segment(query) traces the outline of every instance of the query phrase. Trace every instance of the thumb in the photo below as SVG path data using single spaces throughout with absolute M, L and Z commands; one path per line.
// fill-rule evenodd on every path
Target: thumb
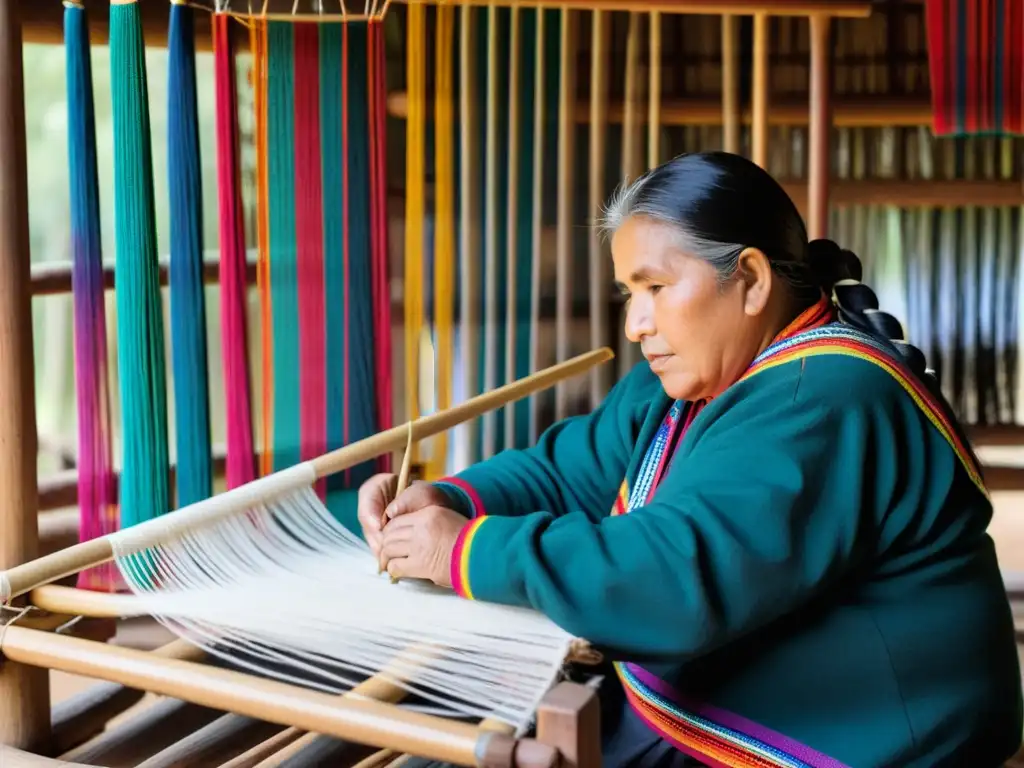
M 386 519 L 393 519 L 401 515 L 412 513 L 435 503 L 434 487 L 430 483 L 423 481 L 416 481 L 410 485 L 389 504 L 385 510 Z

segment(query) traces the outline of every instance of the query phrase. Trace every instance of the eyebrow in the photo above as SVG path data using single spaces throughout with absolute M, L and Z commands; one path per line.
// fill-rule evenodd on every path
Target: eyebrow
M 658 271 L 644 267 L 635 271 L 629 276 L 628 280 L 634 283 L 651 282 L 665 279 L 665 275 L 659 275 Z M 618 289 L 624 292 L 628 292 L 626 285 L 620 281 L 617 280 L 613 282 Z

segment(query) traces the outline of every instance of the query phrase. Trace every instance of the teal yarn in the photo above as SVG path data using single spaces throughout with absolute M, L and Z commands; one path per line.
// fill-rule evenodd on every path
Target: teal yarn
M 183 506 L 208 498 L 212 492 L 211 445 L 208 385 L 207 344 L 202 242 L 203 222 L 193 16 L 191 7 L 171 5 L 168 41 L 169 70 L 168 85 L 168 168 L 170 192 L 170 314 L 177 445 L 177 505 Z
M 294 53 L 293 24 L 286 22 L 267 22 L 267 127 L 269 262 L 272 323 L 273 428 L 273 467 L 275 471 L 297 464 L 301 459 L 301 416 L 298 294 L 295 202 L 294 131 Z
M 345 372 L 347 366 L 345 356 L 345 223 L 341 212 L 344 195 L 343 150 L 343 84 L 342 80 L 343 30 L 340 24 L 321 24 L 319 29 L 321 150 L 323 200 L 334 202 L 324 214 L 324 287 L 327 298 L 325 323 L 327 402 L 327 446 L 330 451 L 344 445 L 346 404 L 345 397 Z M 336 473 L 327 478 L 328 493 L 345 488 L 344 473 Z
M 348 75 L 348 90 L 344 118 L 348 126 L 347 183 L 348 187 L 348 215 L 347 219 L 348 255 L 346 306 L 348 333 L 347 356 L 345 362 L 347 369 L 348 410 L 345 416 L 347 444 L 376 434 L 379 423 L 376 408 L 374 351 L 375 332 L 373 314 L 371 259 L 369 134 L 370 124 L 368 48 L 369 27 L 365 22 L 348 23 L 348 49 L 345 53 Z M 348 487 L 357 487 L 374 473 L 377 464 L 371 460 L 351 468 L 344 476 Z M 332 95 L 325 92 L 323 98 L 328 99 Z M 326 210 L 325 219 L 331 214 Z
M 109 37 L 114 146 L 115 230 L 116 255 L 115 259 L 119 381 L 122 412 L 123 458 L 120 487 L 122 529 L 161 515 L 169 510 L 167 406 L 163 319 L 159 276 L 145 55 L 140 11 L 137 3 L 111 5 Z

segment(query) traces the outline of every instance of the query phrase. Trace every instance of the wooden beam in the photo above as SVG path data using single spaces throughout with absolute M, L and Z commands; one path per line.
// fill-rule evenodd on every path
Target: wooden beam
M 31 297 L 27 290 L 30 268 L 24 78 L 20 13 L 16 2 L 0 2 L 0 569 L 8 569 L 38 557 L 38 533 L 36 479 L 37 442 L 34 379 Z M 48 672 L 44 669 L 3 661 L 0 665 L 0 745 L 35 751 L 45 746 L 50 733 L 50 702 Z M 4 623 L 13 618 L 11 614 L 0 616 Z
M 910 97 L 898 99 L 890 97 L 845 97 L 832 100 L 832 126 L 837 128 L 928 127 L 932 125 L 932 107 L 928 97 Z M 722 100 L 715 98 L 663 99 L 660 111 L 660 123 L 664 126 L 718 126 L 724 123 Z M 809 92 L 806 97 L 798 100 L 790 97 L 783 101 L 772 99 L 768 115 L 769 126 L 806 127 L 810 125 Z M 404 120 L 408 111 L 408 100 L 405 91 L 389 93 L 387 104 L 389 116 Z M 610 104 L 607 113 L 607 121 L 620 125 L 624 119 L 624 105 L 617 101 Z M 589 104 L 583 101 L 576 104 L 575 115 L 578 123 L 585 124 L 589 122 Z M 752 125 L 752 108 L 747 106 L 737 110 L 741 124 Z M 647 115 L 642 112 L 636 118 L 642 123 L 646 123 Z
M 24 43 L 63 45 L 63 4 L 54 0 L 12 0 L 22 12 L 22 38 Z M 143 23 L 143 33 L 147 47 L 164 48 L 167 44 L 169 13 L 169 0 L 138 0 Z M 87 12 L 89 20 L 90 44 L 95 45 L 107 45 L 109 38 L 109 0 L 80 0 Z M 212 51 L 212 36 L 211 13 L 198 8 L 193 16 L 197 51 Z M 232 32 L 240 43 L 240 50 L 248 50 L 248 32 L 241 23 L 232 25 Z

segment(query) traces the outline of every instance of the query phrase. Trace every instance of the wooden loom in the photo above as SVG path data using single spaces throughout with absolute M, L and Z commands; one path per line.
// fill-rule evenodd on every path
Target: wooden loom
M 569 683 L 556 687 L 538 709 L 537 738 L 516 740 L 487 734 L 487 724 L 476 726 L 411 716 L 389 704 L 399 694 L 392 685 L 371 680 L 361 692 L 381 703 L 339 701 L 199 665 L 193 648 L 179 643 L 146 654 L 55 631 L 75 616 L 119 616 L 118 596 L 43 585 L 27 595 L 37 610 L 23 616 L 0 633 L 0 743 L 5 764 L 48 764 L 29 753 L 75 759 L 75 750 L 85 755 L 89 740 L 136 734 L 134 750 L 155 733 L 128 724 L 98 736 L 104 724 L 137 700 L 131 690 L 146 690 L 229 714 L 191 720 L 194 736 L 208 735 L 207 755 L 232 755 L 206 764 L 235 765 L 278 764 L 305 739 L 301 732 L 320 733 L 386 749 L 367 762 L 352 754 L 350 764 L 394 764 L 402 751 L 469 765 L 598 765 L 596 703 L 589 689 Z M 21 38 L 16 6 L 0 5 L 0 108 L 7 117 L 0 124 L 0 313 L 0 496 L 0 568 L 11 569 L 36 558 L 35 424 L 33 403 L 26 224 Z M 769 107 L 766 94 L 767 16 L 760 2 L 658 2 L 645 5 L 591 1 L 553 5 L 563 21 L 559 50 L 563 63 L 556 114 L 562 144 L 574 118 L 569 94 L 576 74 L 570 50 L 583 14 L 591 20 L 595 58 L 599 57 L 611 10 L 630 10 L 630 40 L 638 40 L 641 19 L 650 19 L 651 45 L 660 47 L 658 13 L 727 13 L 725 79 L 735 84 L 734 38 L 728 36 L 737 15 L 755 14 L 755 100 L 752 115 L 753 155 L 758 162 L 766 163 Z M 812 25 L 811 178 L 807 197 L 812 238 L 827 232 L 829 111 L 828 42 L 831 15 L 867 15 L 869 3 L 791 0 L 770 5 L 773 13 L 810 15 Z M 47 669 L 60 669 L 110 681 L 77 702 L 75 710 L 51 723 L 46 682 Z M 557 254 L 562 267 L 569 259 L 572 199 L 569 152 L 558 151 Z M 625 104 L 627 175 L 640 168 L 637 98 Z M 148 765 L 184 764 L 202 748 L 199 739 L 183 738 L 150 758 Z M 731 84 L 723 110 L 727 148 L 738 150 L 739 122 Z M 372 450 L 359 456 L 364 460 L 405 445 L 401 428 L 372 437 Z M 601 119 L 593 119 L 591 151 L 591 177 L 601 177 L 601 149 L 607 141 Z M 648 164 L 658 157 L 659 102 L 649 100 Z M 606 316 L 588 317 L 591 347 L 601 347 L 610 340 Z M 565 319 L 557 330 L 556 359 L 568 359 L 570 331 Z M 558 306 L 564 310 L 569 302 L 567 269 L 558 269 Z M 599 398 L 608 385 L 607 377 L 593 376 L 590 397 Z M 636 61 L 631 58 L 625 75 L 630 88 L 638 89 Z M 477 190 L 485 206 L 497 206 L 497 189 Z M 492 362 L 484 389 L 492 391 L 502 378 Z M 590 287 L 596 297 L 605 287 L 598 268 Z M 603 256 L 598 243 L 591 242 L 591 257 L 598 266 Z M 649 69 L 653 92 L 662 73 L 657 64 Z M 562 415 L 569 409 L 563 386 L 556 410 Z M 521 9 L 538 3 L 506 3 L 516 19 Z M 609 107 L 595 98 L 592 115 L 600 117 Z M 181 719 L 183 710 L 170 707 L 162 720 Z M 596 67 L 593 88 L 600 94 L 602 68 Z M 487 123 L 496 120 L 493 100 L 487 104 Z M 494 414 L 502 396 L 492 399 L 485 413 Z M 497 232 L 486 232 L 490 250 L 496 247 Z M 454 412 L 466 415 L 456 405 L 424 420 Z M 493 6 L 473 12 L 494 14 Z M 590 207 L 601 202 L 595 192 Z

